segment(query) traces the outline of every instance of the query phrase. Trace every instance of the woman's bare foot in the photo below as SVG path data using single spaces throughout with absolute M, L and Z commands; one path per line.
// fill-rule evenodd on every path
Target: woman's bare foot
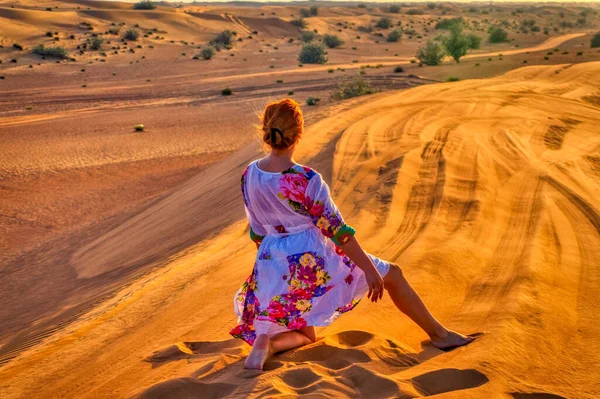
M 436 336 L 430 337 L 433 346 L 437 348 L 442 350 L 446 350 L 466 345 L 472 342 L 475 338 L 470 336 L 466 336 L 451 330 L 447 330 L 443 336 Z
M 253 369 L 262 370 L 266 360 L 270 354 L 271 348 L 269 336 L 265 334 L 260 334 L 256 339 L 254 343 L 251 351 L 245 362 L 244 368 L 249 369 Z

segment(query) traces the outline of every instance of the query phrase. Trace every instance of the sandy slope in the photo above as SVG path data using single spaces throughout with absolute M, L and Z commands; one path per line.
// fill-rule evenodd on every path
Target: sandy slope
M 467 332 L 484 332 L 483 337 L 469 347 L 444 354 L 425 343 L 423 333 L 395 310 L 389 298 L 379 305 L 364 303 L 321 333 L 323 339 L 310 346 L 275 357 L 262 374 L 241 369 L 248 348 L 226 335 L 233 324 L 232 295 L 250 271 L 255 250 L 247 238 L 247 223 L 242 219 L 238 181 L 242 168 L 257 155 L 257 148 L 246 147 L 193 178 L 134 217 L 83 248 L 69 261 L 82 278 L 120 264 L 135 263 L 151 250 L 165 248 L 188 234 L 189 220 L 218 232 L 129 286 L 71 326 L 0 369 L 0 397 L 26 397 L 264 397 L 311 394 L 334 397 L 419 397 L 439 394 L 446 398 L 592 398 L 600 396 L 599 318 L 600 210 L 600 63 L 526 67 L 493 79 L 431 85 L 361 98 L 327 110 L 329 117 L 309 126 L 298 160 L 319 169 L 330 181 L 336 201 L 351 224 L 359 227 L 359 238 L 370 252 L 399 263 L 438 317 L 452 327 Z

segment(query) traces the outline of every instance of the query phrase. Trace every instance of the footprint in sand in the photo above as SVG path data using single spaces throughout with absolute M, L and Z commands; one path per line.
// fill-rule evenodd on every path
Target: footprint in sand
M 303 396 L 312 396 L 327 392 L 336 392 L 348 397 L 387 398 L 391 397 L 404 398 L 436 395 L 442 393 L 477 387 L 486 383 L 489 379 L 477 370 L 441 369 L 408 379 L 403 379 L 401 373 L 432 357 L 425 357 L 403 344 L 381 335 L 362 331 L 346 331 L 324 337 L 313 344 L 275 356 L 267 362 L 263 372 L 243 369 L 242 347 L 237 340 L 214 342 L 179 343 L 155 352 L 145 360 L 154 363 L 163 364 L 168 361 L 183 359 L 202 365 L 188 377 L 165 381 L 146 390 L 140 396 L 144 398 L 169 397 L 177 398 L 182 397 L 224 398 L 229 397 L 268 397 L 280 395 Z

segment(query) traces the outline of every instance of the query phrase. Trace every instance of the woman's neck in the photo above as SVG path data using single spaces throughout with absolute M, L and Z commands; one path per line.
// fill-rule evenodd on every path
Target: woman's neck
M 270 172 L 279 172 L 289 168 L 296 164 L 296 163 L 293 157 L 293 151 L 287 150 L 272 150 L 270 154 L 263 158 L 259 160 L 259 167 L 263 170 Z

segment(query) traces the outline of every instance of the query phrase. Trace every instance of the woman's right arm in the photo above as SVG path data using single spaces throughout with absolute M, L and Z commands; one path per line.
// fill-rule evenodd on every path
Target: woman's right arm
M 371 260 L 360 245 L 357 239 L 353 236 L 350 240 L 340 246 L 343 251 L 364 273 L 369 287 L 369 291 L 367 295 L 373 302 L 376 302 L 383 297 L 384 289 L 384 284 L 383 279 Z
M 366 253 L 362 248 L 354 235 L 356 231 L 352 227 L 346 224 L 339 210 L 331 197 L 330 190 L 328 186 L 320 174 L 317 173 L 310 181 L 306 190 L 305 205 L 307 211 L 313 223 L 320 229 L 322 234 L 331 239 L 365 274 L 369 288 L 368 296 L 374 303 L 382 298 L 384 290 L 383 283 L 383 279 Z

